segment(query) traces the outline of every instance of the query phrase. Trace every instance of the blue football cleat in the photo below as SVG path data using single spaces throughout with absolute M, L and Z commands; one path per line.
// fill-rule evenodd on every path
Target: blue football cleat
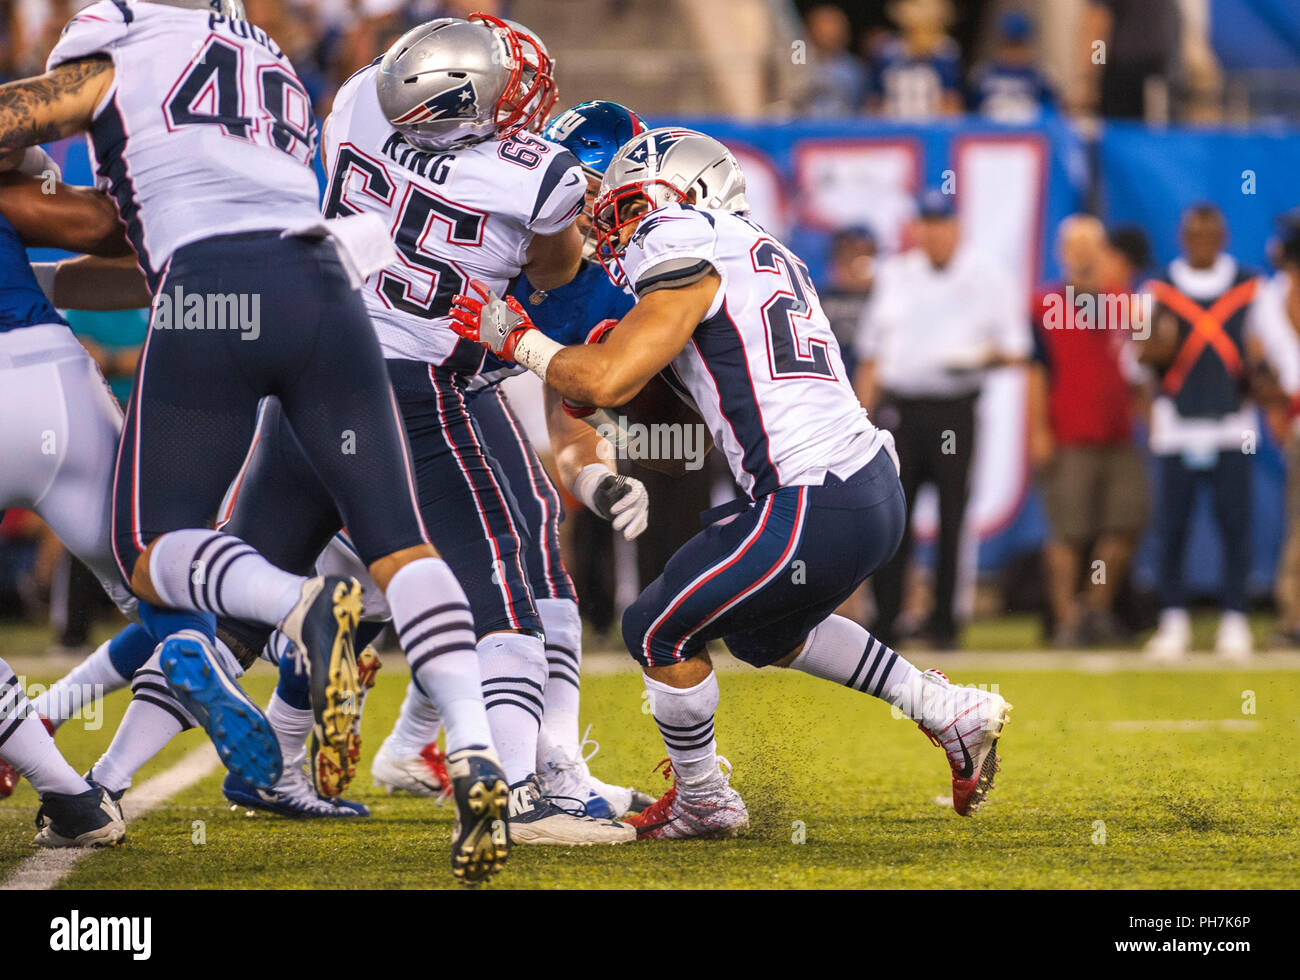
M 202 725 L 212 741 L 222 762 L 232 772 L 256 786 L 273 787 L 283 772 L 281 751 L 271 726 L 259 708 L 226 673 L 209 641 L 197 631 L 183 630 L 168 638 L 162 645 L 160 666 L 178 700 Z
M 341 799 L 324 799 L 315 794 L 304 773 L 300 778 L 286 778 L 272 790 L 261 789 L 229 772 L 222 785 L 222 793 L 233 809 L 260 810 L 289 818 L 362 818 L 371 816 L 369 809 L 362 803 Z

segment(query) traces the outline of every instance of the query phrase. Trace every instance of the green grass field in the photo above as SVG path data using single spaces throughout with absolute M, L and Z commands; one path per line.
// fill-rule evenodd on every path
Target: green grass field
M 997 657 L 949 656 L 942 664 L 956 682 L 994 685 L 1016 705 L 1001 745 L 1004 762 L 996 790 L 979 816 L 964 820 L 934 801 L 949 791 L 944 757 L 907 721 L 893 719 L 887 705 L 801 675 L 736 669 L 721 674 L 723 700 L 717 723 L 721 751 L 735 765 L 733 783 L 747 799 L 753 827 L 734 842 L 651 842 L 601 849 L 519 848 L 491 887 L 522 888 L 1246 888 L 1288 888 L 1300 884 L 1300 810 L 1294 768 L 1300 749 L 1300 670 L 1132 671 L 1001 669 Z M 351 794 L 373 807 L 370 821 L 291 821 L 228 811 L 215 773 L 132 825 L 126 846 L 86 856 L 60 885 L 75 888 L 454 888 L 446 863 L 452 813 L 426 800 L 382 794 L 370 784 L 365 761 Z M 634 783 L 657 794 L 667 784 L 650 771 L 664 754 L 651 718 L 643 713 L 640 678 L 613 657 L 602 659 L 584 680 L 584 719 L 602 745 L 592 767 L 603 779 Z M 0 882 L 29 853 L 36 797 L 26 784 L 0 807 Z M 366 762 L 391 724 L 404 688 L 403 664 L 390 657 L 366 709 Z M 87 768 L 107 744 L 127 698 L 122 692 L 109 699 L 100 728 L 89 732 L 74 720 L 59 733 L 59 743 L 74 766 Z M 140 776 L 136 785 L 203 744 L 202 732 L 188 732 Z M 275 681 L 269 670 L 257 669 L 247 685 L 263 702 Z

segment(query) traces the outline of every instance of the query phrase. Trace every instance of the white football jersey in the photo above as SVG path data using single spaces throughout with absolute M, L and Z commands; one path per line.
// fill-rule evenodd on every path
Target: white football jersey
M 114 197 L 141 264 L 154 286 L 166 262 L 180 246 L 216 235 L 302 226 L 319 219 L 319 190 L 311 163 L 316 148 L 310 98 L 283 52 L 259 27 L 204 11 L 146 2 L 100 0 L 73 16 L 50 55 L 47 68 L 97 53 L 112 57 L 115 81 L 96 112 L 89 134 L 93 166 L 101 184 Z
M 755 498 L 787 485 L 820 485 L 828 473 L 844 478 L 859 470 L 890 438 L 870 422 L 847 377 L 840 351 L 804 264 L 756 223 L 731 213 L 675 204 L 654 211 L 641 220 L 622 260 L 629 281 L 639 297 L 655 289 L 679 287 L 698 280 L 712 270 L 722 279 L 712 305 L 687 346 L 671 363 L 671 373 L 694 401 L 742 489 Z
M 454 295 L 467 292 L 470 279 L 480 279 L 501 296 L 521 270 L 534 234 L 553 235 L 570 225 L 581 209 L 587 183 L 577 159 L 567 149 L 528 133 L 450 151 L 426 151 L 410 145 L 387 121 L 379 103 L 375 84 L 376 64 L 358 72 L 340 89 L 323 132 L 323 155 L 329 178 L 324 214 L 333 217 L 369 211 L 379 214 L 390 225 L 400 261 L 367 279 L 362 294 L 386 356 L 443 365 L 471 375 L 482 367 L 485 348 L 458 337 L 451 328 L 450 308 Z

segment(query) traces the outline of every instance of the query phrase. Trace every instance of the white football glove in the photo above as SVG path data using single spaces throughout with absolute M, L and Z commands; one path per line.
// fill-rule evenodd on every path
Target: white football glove
M 574 482 L 573 492 L 585 505 L 600 517 L 613 523 L 614 528 L 630 541 L 640 535 L 647 527 L 649 504 L 648 493 L 642 481 L 613 473 L 605 466 L 597 463 L 585 466 Z

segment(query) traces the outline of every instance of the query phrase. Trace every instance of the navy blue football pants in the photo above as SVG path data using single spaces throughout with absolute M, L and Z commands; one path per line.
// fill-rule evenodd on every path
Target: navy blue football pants
M 900 542 L 907 517 L 902 488 L 890 456 L 882 449 L 873 459 L 845 480 L 828 475 L 823 486 L 786 486 L 758 499 L 738 516 L 709 525 L 674 554 L 659 577 L 646 588 L 623 616 L 623 636 L 631 655 L 645 667 L 667 666 L 696 656 L 710 639 L 723 639 L 732 655 L 756 666 L 768 666 L 796 650 L 815 626 L 827 618 L 862 582 L 892 556 Z
M 415 502 L 407 446 L 379 346 L 359 293 L 351 287 L 332 243 L 324 239 L 283 238 L 275 231 L 214 237 L 180 248 L 168 264 L 154 307 L 166 296 L 196 297 L 202 308 L 187 326 L 184 308 L 175 310 L 168 329 L 152 324 L 143 350 L 119 450 L 114 486 L 113 534 L 116 558 L 128 582 L 137 558 L 154 539 L 169 531 L 208 527 L 250 447 L 261 398 L 275 395 L 292 426 L 319 484 L 348 527 L 358 551 L 367 564 L 396 551 L 427 542 Z M 255 317 L 247 330 L 214 315 L 209 296 L 239 296 Z

